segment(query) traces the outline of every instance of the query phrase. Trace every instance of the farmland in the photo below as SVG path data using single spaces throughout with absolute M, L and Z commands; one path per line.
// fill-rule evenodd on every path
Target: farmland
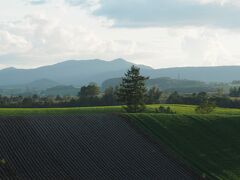
M 197 179 L 201 176 L 211 179 L 225 179 L 236 180 L 240 178 L 240 109 L 216 108 L 210 115 L 199 115 L 195 113 L 196 106 L 182 105 L 161 105 L 170 108 L 177 113 L 172 115 L 155 113 L 155 109 L 160 105 L 148 105 L 144 113 L 134 114 L 124 113 L 120 106 L 65 108 L 18 108 L 0 109 L 0 164 L 4 159 L 5 165 L 0 165 L 0 178 L 7 177 L 26 179 L 33 179 L 37 177 L 61 179 L 68 178 L 94 179 L 100 177 L 107 179 L 122 179 L 126 177 L 133 179 L 145 178 L 152 179 L 158 179 L 163 177 L 171 179 Z
M 127 117 L 136 126 L 144 132 L 157 140 L 161 143 L 165 144 L 169 149 L 178 154 L 178 157 L 199 171 L 205 174 L 210 179 L 231 179 L 236 180 L 240 178 L 240 116 L 218 115 L 207 116 L 187 115 L 170 115 L 148 114 L 128 114 Z
M 0 122 L 0 134 L 1 138 L 0 149 L 0 157 L 6 161 L 6 165 L 0 166 L 0 179 L 8 177 L 14 179 L 35 179 L 41 177 L 41 179 L 94 179 L 98 178 L 105 179 L 140 179 L 157 179 L 161 178 L 168 179 L 198 179 L 198 176 L 187 167 L 174 158 L 170 157 L 163 147 L 157 144 L 153 143 L 129 126 L 127 122 L 121 118 L 113 115 L 97 114 L 99 115 L 71 115 L 47 116 L 5 117 L 1 117 Z

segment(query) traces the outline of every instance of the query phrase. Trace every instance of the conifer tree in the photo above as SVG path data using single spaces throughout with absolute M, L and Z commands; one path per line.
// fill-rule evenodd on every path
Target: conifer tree
M 121 83 L 117 94 L 118 96 L 118 100 L 125 105 L 124 107 L 127 112 L 134 112 L 134 113 L 138 112 L 142 112 L 145 108 L 145 103 L 146 93 L 147 91 L 145 85 L 145 81 L 150 78 L 140 75 L 140 68 L 136 67 L 137 66 L 132 66 L 130 70 L 127 71 L 127 73 L 125 73 L 125 77 L 122 78 L 122 83 Z

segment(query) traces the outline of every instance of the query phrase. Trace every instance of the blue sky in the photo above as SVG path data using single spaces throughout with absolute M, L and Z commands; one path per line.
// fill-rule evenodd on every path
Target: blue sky
M 26 68 L 40 66 L 59 62 L 70 59 L 93 59 L 97 58 L 110 60 L 121 57 L 129 60 L 135 63 L 143 63 L 158 68 L 164 67 L 187 66 L 240 65 L 240 53 L 238 49 L 240 45 L 240 22 L 238 19 L 240 16 L 240 0 L 9 0 L 7 1 L 0 1 L 0 68 L 12 66 L 22 68 Z

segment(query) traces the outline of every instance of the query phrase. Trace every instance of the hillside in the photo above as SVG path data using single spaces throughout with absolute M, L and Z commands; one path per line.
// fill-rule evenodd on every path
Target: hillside
M 0 179 L 36 179 L 40 177 L 43 179 L 135 179 L 193 179 L 198 179 L 197 175 L 184 165 L 168 154 L 162 146 L 150 141 L 128 125 L 126 121 L 116 116 L 99 114 L 95 115 L 92 114 L 78 116 L 71 115 L 59 116 L 52 116 L 0 117 L 0 133 L 1 137 L 0 150 L 0 158 L 4 160 L 4 164 L 0 166 Z
M 43 90 L 54 87 L 58 85 L 59 85 L 59 83 L 51 80 L 49 79 L 38 79 L 40 80 L 36 80 L 25 85 L 23 87 L 30 89 Z
M 128 62 L 122 59 L 117 59 L 112 61 L 96 60 L 81 60 L 83 61 L 72 60 L 52 65 L 40 67 L 35 69 L 19 69 L 11 68 L 5 69 L 0 71 L 0 86 L 6 86 L 20 84 L 27 84 L 40 79 L 50 79 L 64 85 L 84 85 L 90 82 L 95 82 L 100 83 L 110 77 L 118 77 L 122 75 L 133 63 Z M 150 69 L 150 67 L 144 66 L 140 66 L 141 68 L 145 69 Z
M 164 77 L 160 78 L 150 79 L 146 81 L 146 86 L 149 88 L 155 86 L 159 88 L 163 91 L 176 91 L 185 93 L 202 92 L 200 91 L 212 92 L 216 91 L 217 87 L 216 85 L 207 84 L 207 83 L 199 81 L 190 80 L 186 80 L 174 79 L 166 77 Z M 114 79 L 109 79 L 103 82 L 102 85 L 102 89 L 106 89 L 108 87 L 113 87 L 118 86 L 121 82 L 121 78 L 112 78 Z
M 221 179 L 238 180 L 240 176 L 239 165 L 240 133 L 239 109 L 216 108 L 211 115 L 195 115 L 196 106 L 180 105 L 165 105 L 176 111 L 177 115 L 158 114 L 154 113 L 158 105 L 148 105 L 145 113 L 137 114 L 121 114 L 120 118 L 112 113 L 121 113 L 121 107 L 96 107 L 74 108 L 34 108 L 0 109 L 0 133 L 1 139 L 0 148 L 0 180 L 9 177 L 23 179 L 34 179 L 40 177 L 51 179 L 66 179 L 70 177 L 74 179 L 92 179 L 101 177 L 105 179 L 140 179 L 147 177 L 151 179 L 189 179 L 199 179 L 192 170 L 209 179 Z M 1 165 L 2 160 L 6 161 L 5 166 Z
M 80 90 L 80 88 L 76 88 L 72 86 L 54 86 L 56 87 L 49 88 L 41 92 L 41 95 L 48 96 L 58 96 L 56 95 L 65 96 L 77 96 Z
M 49 79 L 39 79 L 37 80 L 36 80 L 26 84 L 19 84 L 13 85 L 1 86 L 0 89 L 0 94 L 3 95 L 24 95 L 24 94 L 28 95 L 36 93 L 36 94 L 40 93 L 40 92 L 54 87 L 59 86 L 59 83 L 51 80 Z
M 149 75 L 153 78 L 162 77 L 168 77 L 178 79 L 178 78 L 183 79 L 195 80 L 199 81 L 208 82 L 231 82 L 235 80 L 238 80 L 240 76 L 240 66 L 219 66 L 213 67 L 215 66 L 211 66 L 209 67 L 185 67 L 171 68 L 157 69 L 153 71 L 146 70 L 145 74 Z
M 80 86 L 85 85 L 91 82 L 95 82 L 99 84 L 108 79 L 122 77 L 126 70 L 130 68 L 130 66 L 134 64 L 123 59 L 117 59 L 112 61 L 96 60 L 73 60 L 67 61 L 53 65 L 45 66 L 33 69 L 23 69 L 9 68 L 0 70 L 0 87 L 4 86 L 8 86 L 23 85 L 39 80 L 44 79 L 49 79 L 62 85 L 71 85 L 79 87 Z M 176 68 L 154 69 L 148 66 L 138 65 L 141 68 L 143 75 L 150 76 L 151 78 L 168 77 L 175 79 L 185 79 L 206 82 L 230 82 L 234 80 L 239 80 L 240 74 L 240 66 L 206 67 L 188 67 Z
M 130 114 L 125 116 L 129 119 L 131 119 L 131 122 L 145 133 L 152 137 L 159 142 L 166 145 L 180 157 L 204 174 L 207 179 L 218 179 L 239 180 L 240 176 L 240 172 L 239 168 L 240 162 L 240 125 L 239 116 L 231 116 L 225 115 L 219 116 L 215 116 L 177 115 L 141 114 Z

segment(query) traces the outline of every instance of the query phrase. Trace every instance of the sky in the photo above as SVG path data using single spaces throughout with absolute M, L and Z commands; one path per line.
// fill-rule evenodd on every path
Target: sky
M 240 23 L 239 19 L 240 15 L 240 0 L 6 0 L 0 0 L 0 69 L 8 67 L 27 68 L 32 68 L 74 59 L 80 60 L 95 59 L 112 60 L 118 58 L 123 58 L 137 64 L 145 64 L 157 68 L 192 66 L 207 66 L 240 65 Z

